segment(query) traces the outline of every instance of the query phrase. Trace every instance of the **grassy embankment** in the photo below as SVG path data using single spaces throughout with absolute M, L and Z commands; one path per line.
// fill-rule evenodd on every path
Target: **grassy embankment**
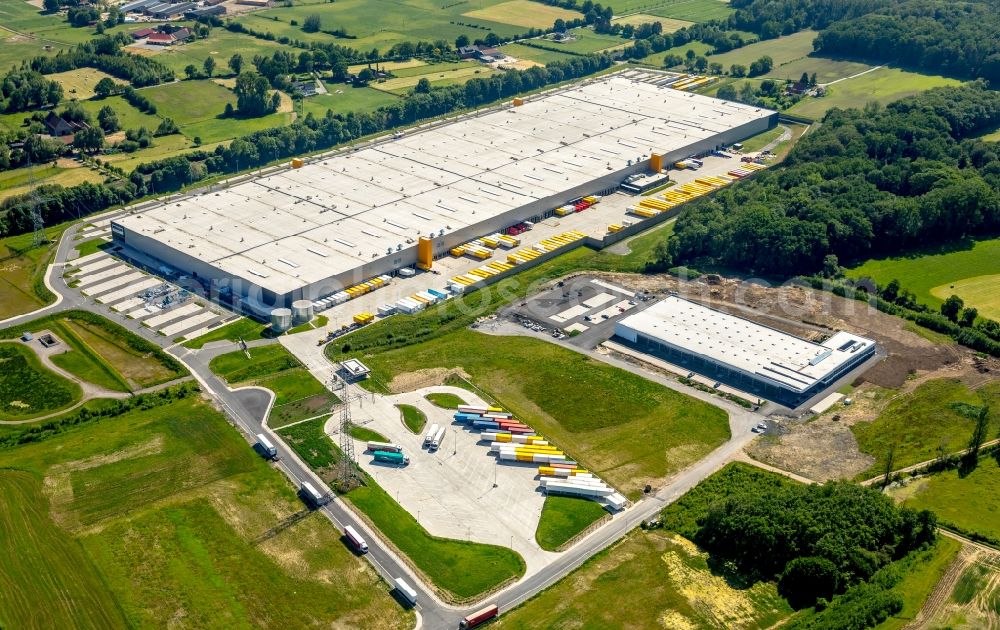
M 464 400 L 455 394 L 438 392 L 426 394 L 425 398 L 431 403 L 439 407 L 447 409 L 457 409 L 458 406 L 466 404 Z
M 69 407 L 79 401 L 82 395 L 81 388 L 76 384 L 46 369 L 33 351 L 16 342 L 12 343 L 0 343 L 0 418 L 7 420 L 20 420 L 43 415 Z

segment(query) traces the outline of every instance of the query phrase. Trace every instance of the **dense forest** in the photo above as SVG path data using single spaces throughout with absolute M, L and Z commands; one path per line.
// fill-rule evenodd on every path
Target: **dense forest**
M 814 44 L 815 49 L 822 54 L 837 56 L 857 56 L 890 60 L 900 64 L 949 75 L 973 78 L 979 77 L 994 82 L 1000 81 L 1000 3 L 942 3 L 936 0 L 912 0 L 886 10 L 834 24 L 818 36 Z
M 777 581 L 779 592 L 796 608 L 815 606 L 827 612 L 803 627 L 844 629 L 869 627 L 859 621 L 882 620 L 902 607 L 898 594 L 890 591 L 901 573 L 897 564 L 935 541 L 936 518 L 931 512 L 900 508 L 879 491 L 846 482 L 829 482 L 823 485 L 803 485 L 748 466 L 733 464 L 707 479 L 663 512 L 661 525 L 696 542 L 741 582 Z
M 971 138 L 1000 124 L 1000 94 L 974 83 L 963 87 L 937 89 L 881 107 L 830 111 L 820 126 L 801 140 L 781 167 L 765 171 L 750 181 L 720 191 L 711 198 L 692 203 L 680 213 L 669 247 L 659 249 L 660 264 L 718 264 L 758 274 L 783 277 L 820 271 L 827 255 L 835 255 L 842 264 L 967 236 L 992 234 L 1000 230 L 1000 151 L 997 144 L 978 141 Z

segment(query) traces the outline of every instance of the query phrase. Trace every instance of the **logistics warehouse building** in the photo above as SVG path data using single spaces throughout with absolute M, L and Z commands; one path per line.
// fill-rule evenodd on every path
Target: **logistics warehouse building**
M 540 219 L 571 200 L 615 189 L 626 176 L 649 168 L 650 155 L 661 155 L 664 164 L 760 133 L 776 125 L 776 112 L 613 76 L 555 92 L 520 105 L 442 125 L 239 184 L 224 190 L 182 199 L 112 222 L 113 239 L 178 271 L 221 285 L 229 284 L 248 310 L 261 314 L 299 299 L 314 300 L 373 277 L 416 263 L 418 238 L 431 238 L 434 257 L 443 256 L 453 247 L 526 220 Z
M 875 341 L 845 332 L 837 332 L 820 345 L 748 320 L 672 296 L 641 312 L 623 319 L 616 324 L 615 337 L 633 348 L 754 395 L 794 408 L 821 392 L 875 353 Z

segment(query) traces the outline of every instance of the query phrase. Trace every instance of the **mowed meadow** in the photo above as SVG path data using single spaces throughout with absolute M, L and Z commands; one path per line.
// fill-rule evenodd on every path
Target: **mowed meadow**
M 92 628 L 159 627 L 172 620 L 184 627 L 204 628 L 332 626 L 341 623 L 368 628 L 412 628 L 413 618 L 399 608 L 373 570 L 346 548 L 333 524 L 316 513 L 307 513 L 284 477 L 258 457 L 238 432 L 195 392 L 166 404 L 71 428 L 43 441 L 1 449 L 5 469 L 0 474 L 0 593 L 0 626 L 7 628 Z

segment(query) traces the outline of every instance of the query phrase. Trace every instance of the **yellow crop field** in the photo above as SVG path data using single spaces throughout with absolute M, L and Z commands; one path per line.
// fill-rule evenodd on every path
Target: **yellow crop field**
M 530 28 L 547 28 L 552 26 L 556 19 L 572 20 L 582 17 L 581 13 L 557 7 L 546 5 L 528 0 L 511 0 L 482 9 L 463 13 L 464 16 Z
M 47 75 L 47 79 L 58 82 L 63 88 L 66 99 L 85 100 L 94 96 L 94 87 L 103 78 L 110 78 L 118 84 L 124 83 L 99 70 L 92 68 L 79 68 L 73 70 Z
M 643 13 L 640 13 L 613 19 L 613 23 L 617 24 L 638 26 L 642 24 L 657 22 L 661 24 L 664 33 L 672 33 L 680 29 L 693 25 L 695 23 L 689 21 L 677 19 L 661 17 Z

